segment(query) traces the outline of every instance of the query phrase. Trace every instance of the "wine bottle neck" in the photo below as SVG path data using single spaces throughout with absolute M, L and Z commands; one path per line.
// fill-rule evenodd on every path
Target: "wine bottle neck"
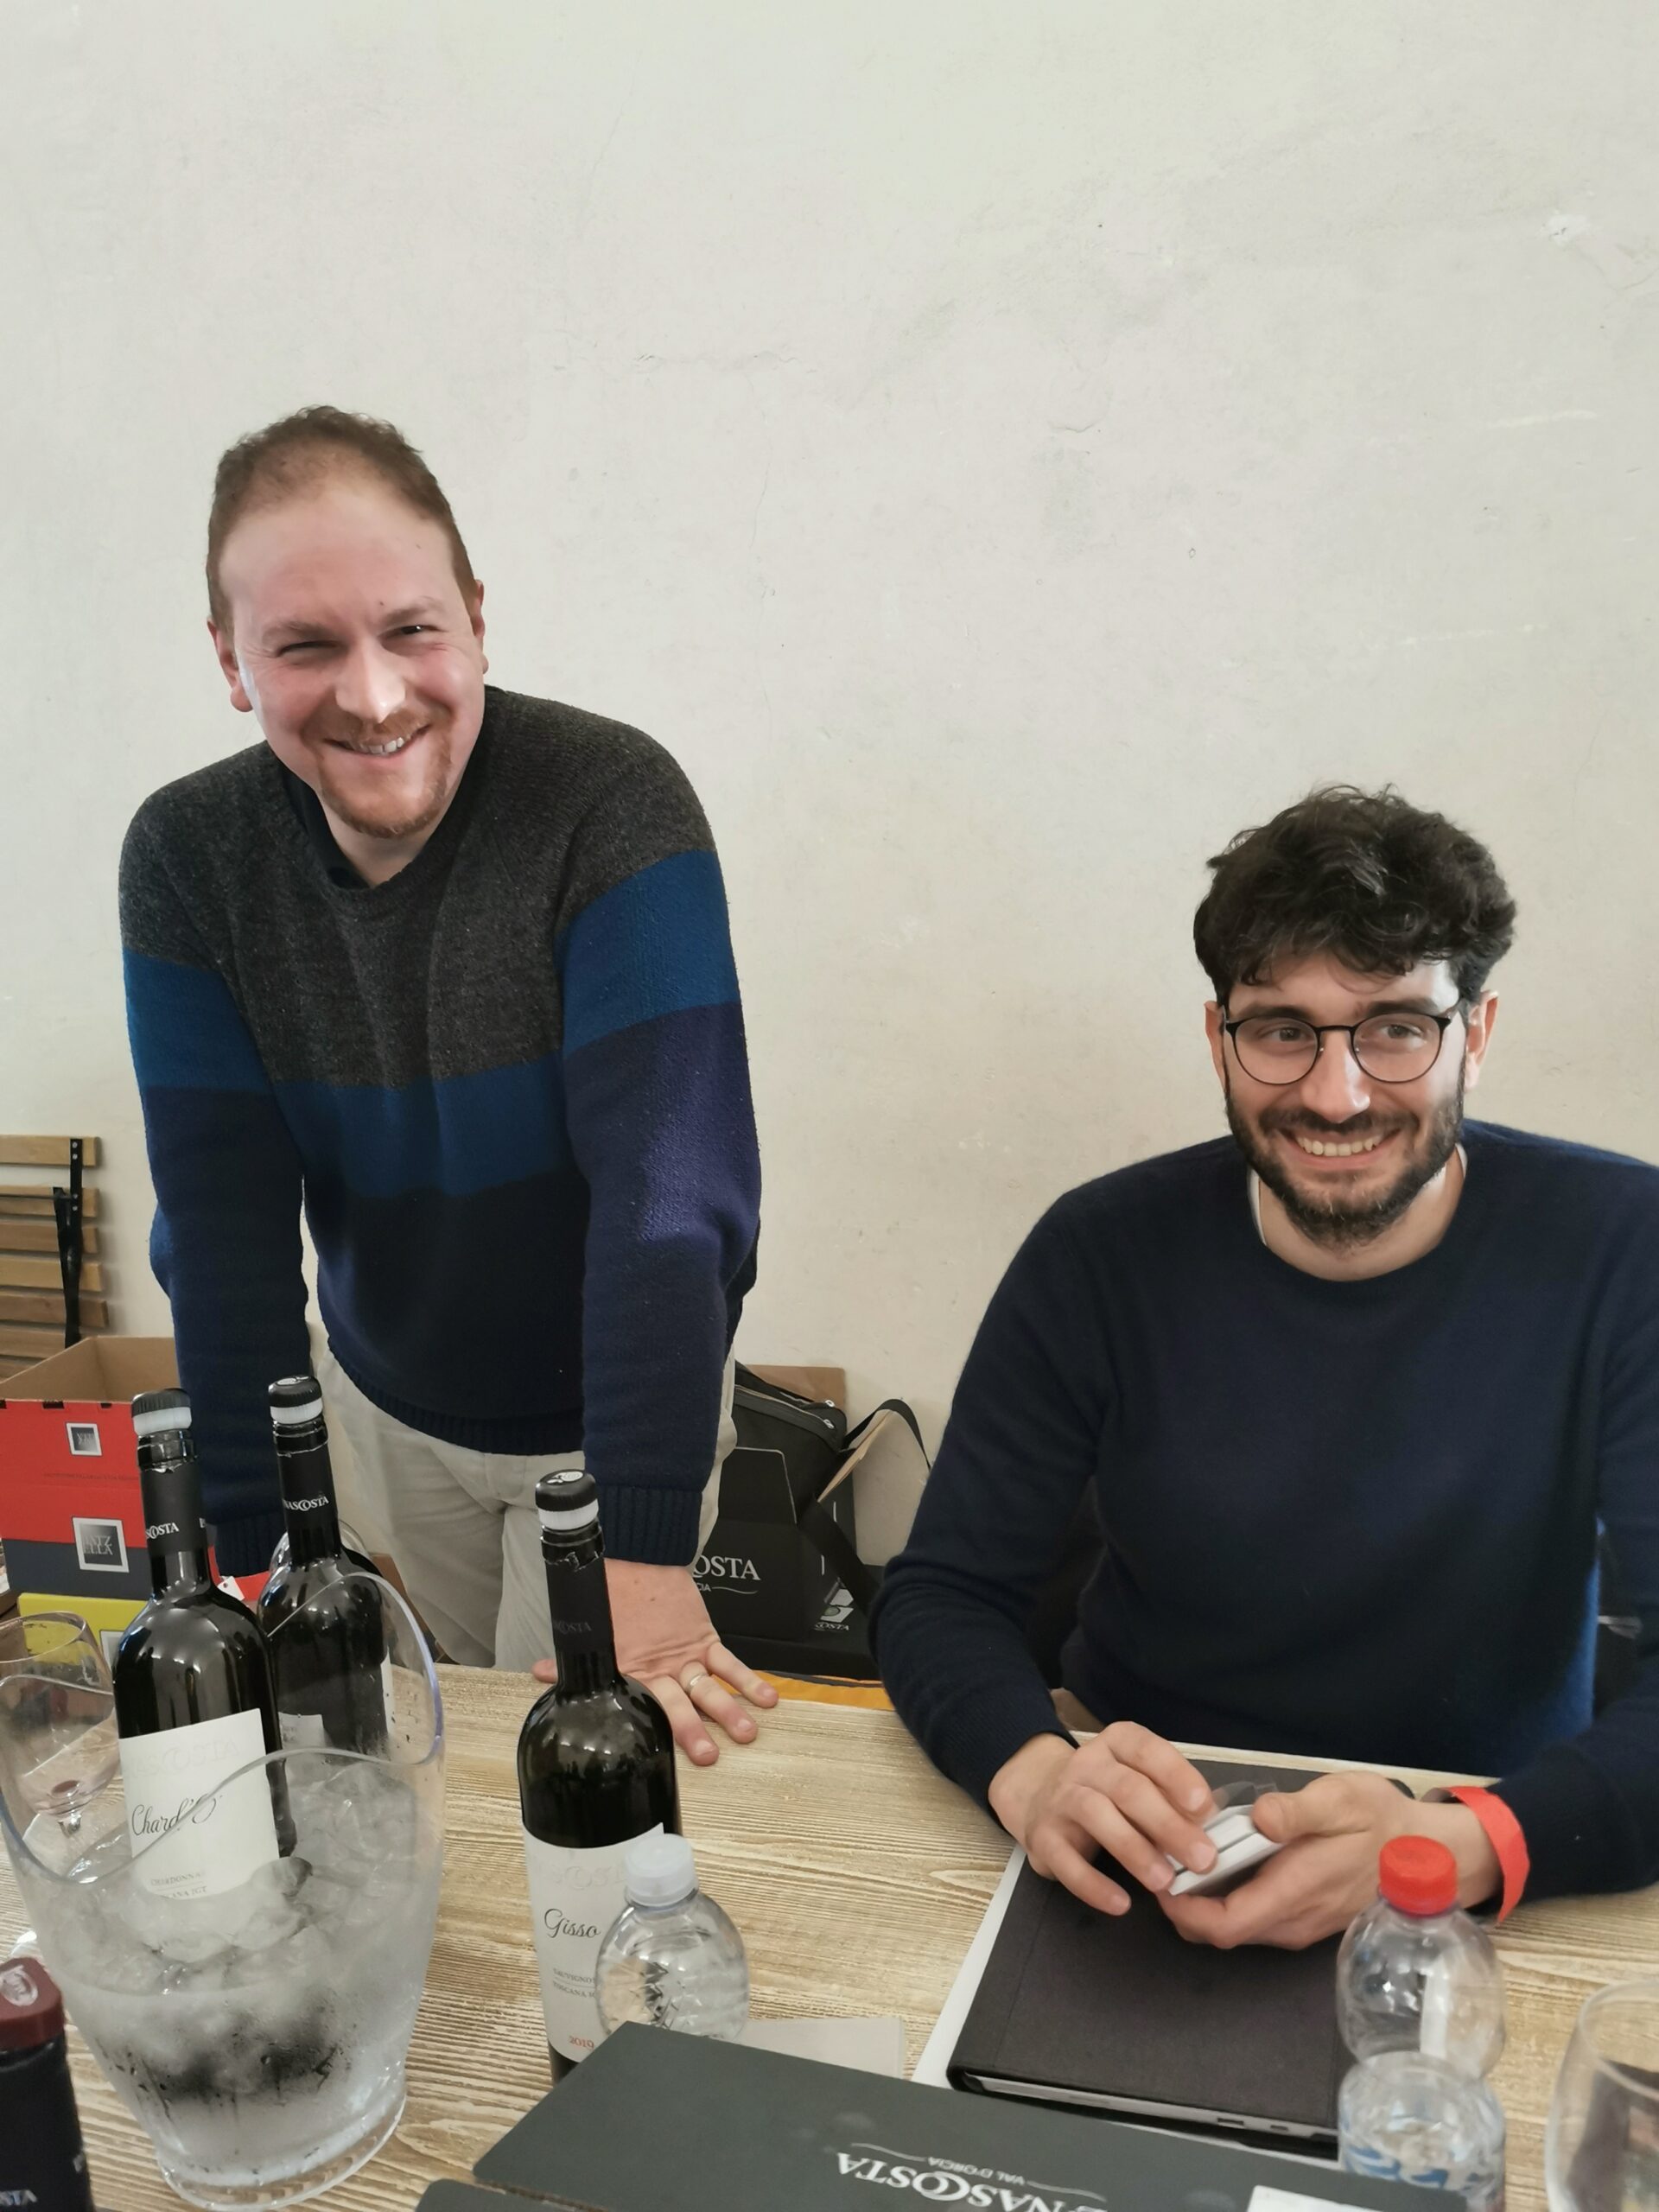
M 165 1438 L 144 1439 L 139 1451 L 141 1484 L 152 1587 L 157 1596 L 212 1583 L 207 1534 L 202 1516 L 198 1466 L 186 1440 L 170 1432 Z
M 556 1694 L 562 1697 L 582 1696 L 610 1686 L 620 1679 L 615 1655 L 613 1628 L 602 1548 L 595 1533 L 573 1541 L 557 1542 L 544 1535 L 543 1546 L 557 1676 Z
M 319 1419 L 301 1439 L 285 1435 L 280 1428 L 276 1433 L 280 1478 L 290 1560 L 300 1564 L 337 1554 L 342 1548 L 326 1428 Z

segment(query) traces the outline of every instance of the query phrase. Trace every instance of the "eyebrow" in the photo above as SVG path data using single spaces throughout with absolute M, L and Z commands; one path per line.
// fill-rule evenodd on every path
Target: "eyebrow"
M 290 618 L 279 622 L 262 634 L 268 649 L 283 642 L 326 635 L 330 626 L 325 621 L 303 618 Z M 440 602 L 429 597 L 391 610 L 379 620 L 381 628 L 393 628 L 442 613 Z
M 1438 1008 L 1427 995 L 1421 997 L 1382 999 L 1367 1002 L 1363 1012 L 1357 1019 L 1361 1021 L 1389 1013 L 1437 1015 L 1449 1009 Z M 1311 1027 L 1319 1027 L 1312 1013 L 1302 1007 L 1287 1002 L 1250 1007 L 1236 1019 L 1294 1019 Z

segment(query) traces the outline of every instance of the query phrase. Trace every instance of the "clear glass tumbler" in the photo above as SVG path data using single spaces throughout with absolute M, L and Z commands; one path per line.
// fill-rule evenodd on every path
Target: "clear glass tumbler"
M 386 1757 L 297 1748 L 252 1764 L 282 1764 L 296 1832 L 296 1848 L 233 1890 L 189 1900 L 151 1891 L 131 1847 L 118 1778 L 92 1799 L 73 1838 L 0 1776 L 0 1827 L 36 1931 L 39 1952 L 106 2076 L 149 2136 L 164 2178 L 186 2202 L 219 2212 L 290 2204 L 320 2193 L 364 2164 L 391 2137 L 404 2107 L 406 2061 L 435 1929 L 442 1859 L 443 1732 L 440 1694 L 424 1639 L 402 1599 L 377 1577 L 367 1577 L 384 1611 L 391 1727 Z
M 1583 2005 L 1557 2077 L 1546 2131 L 1546 2184 L 1553 2212 L 1659 2212 L 1659 1980 L 1614 1984 L 1593 1994 Z

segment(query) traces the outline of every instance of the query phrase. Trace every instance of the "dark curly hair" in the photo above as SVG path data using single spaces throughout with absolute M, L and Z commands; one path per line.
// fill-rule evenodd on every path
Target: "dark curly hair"
M 1512 943 L 1516 908 L 1487 848 L 1443 816 L 1415 809 L 1390 788 L 1370 794 L 1348 785 L 1318 789 L 1262 826 L 1239 833 L 1209 864 L 1214 880 L 1194 918 L 1194 947 L 1221 1003 L 1240 984 L 1262 982 L 1285 962 L 1325 952 L 1358 975 L 1402 975 L 1425 961 L 1450 963 L 1462 1003 L 1471 1004 L 1482 994 L 1491 970 Z
M 395 426 L 383 420 L 318 404 L 243 436 L 222 455 L 217 468 L 208 527 L 207 571 L 210 610 L 214 624 L 228 633 L 231 618 L 219 575 L 222 552 L 230 531 L 243 515 L 285 499 L 310 492 L 335 472 L 353 468 L 377 477 L 416 512 L 442 526 L 450 543 L 452 567 L 464 599 L 477 588 L 469 557 L 446 496 L 421 454 Z

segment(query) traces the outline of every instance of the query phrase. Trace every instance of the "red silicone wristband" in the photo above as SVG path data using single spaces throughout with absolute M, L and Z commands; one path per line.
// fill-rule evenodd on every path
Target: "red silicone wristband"
M 1503 1881 L 1502 1897 L 1496 1918 L 1500 1922 L 1507 1917 L 1522 1898 L 1530 1869 L 1529 1855 L 1522 1826 L 1507 1803 L 1491 1791 L 1478 1787 L 1457 1787 L 1446 1794 L 1476 1815 L 1498 1859 Z

